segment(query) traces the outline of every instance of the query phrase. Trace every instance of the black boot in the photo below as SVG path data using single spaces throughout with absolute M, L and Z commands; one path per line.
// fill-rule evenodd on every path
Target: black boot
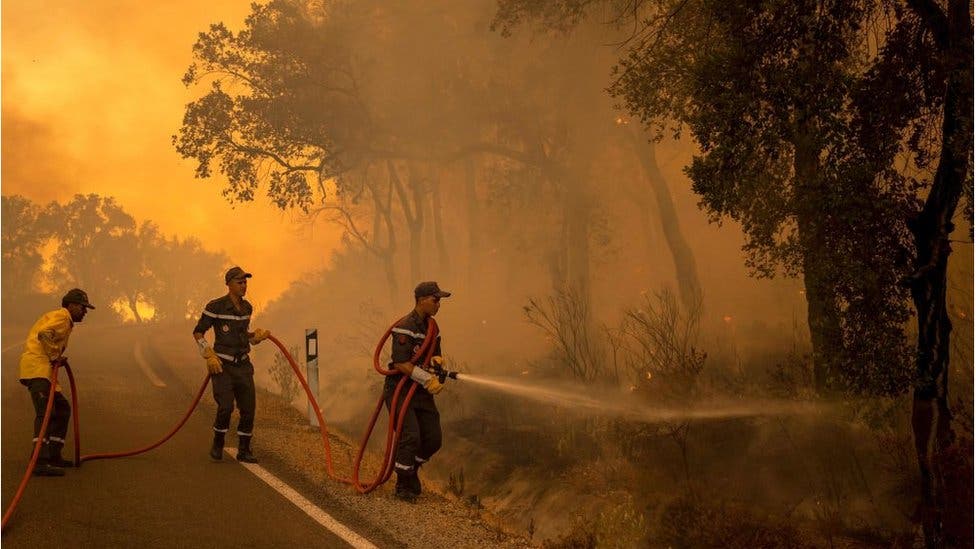
M 42 476 L 61 477 L 65 475 L 65 472 L 63 468 L 55 466 L 45 461 L 45 462 L 38 461 L 33 472 L 33 476 Z
M 216 461 L 222 460 L 225 436 L 225 433 L 219 432 L 215 432 L 212 445 L 209 454 L 210 458 Z
M 61 454 L 62 452 L 63 443 L 52 442 L 48 444 L 50 445 L 49 463 L 53 466 L 62 468 L 73 467 L 75 463 L 63 459 Z
M 426 461 L 419 458 L 415 458 L 416 462 L 415 470 L 411 480 L 409 480 L 408 487 L 416 496 L 420 496 L 422 492 L 422 485 L 421 481 L 419 477 L 419 472 L 422 466 Z
M 396 499 L 410 503 L 414 503 L 419 495 L 418 486 L 419 480 L 415 472 L 408 473 L 406 472 L 397 472 L 397 478 L 394 495 Z
M 253 454 L 250 449 L 251 436 L 239 436 L 239 445 L 237 457 L 237 461 L 248 463 L 258 463 L 257 459 Z
M 57 477 L 64 476 L 65 472 L 62 468 L 52 465 L 50 461 L 50 454 L 49 443 L 44 443 L 41 448 L 32 474 L 35 476 L 48 476 Z

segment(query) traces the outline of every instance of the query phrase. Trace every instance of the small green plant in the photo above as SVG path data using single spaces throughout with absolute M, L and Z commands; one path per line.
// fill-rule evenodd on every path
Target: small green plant
M 298 394 L 301 388 L 300 384 L 287 359 L 280 351 L 276 351 L 273 363 L 270 370 L 272 377 L 279 389 L 278 393 L 286 402 L 291 403 Z M 301 346 L 293 345 L 288 349 L 291 355 L 300 361 Z

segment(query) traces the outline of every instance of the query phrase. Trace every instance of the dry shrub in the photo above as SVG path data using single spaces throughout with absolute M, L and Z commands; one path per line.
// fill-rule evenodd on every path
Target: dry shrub
M 565 536 L 544 541 L 542 547 L 545 549 L 595 549 L 597 546 L 597 541 L 595 533 L 584 528 L 577 528 Z
M 671 501 L 662 511 L 658 527 L 651 545 L 676 548 L 722 547 L 732 549 L 762 549 L 811 547 L 802 541 L 799 531 L 784 518 L 772 516 L 762 516 L 738 504 L 725 501 L 708 501 L 688 496 L 682 496 Z
M 604 500 L 607 504 L 603 511 L 594 518 L 577 517 L 574 522 L 573 529 L 564 536 L 544 541 L 543 547 L 549 549 L 614 548 L 626 549 L 640 546 L 647 534 L 647 530 L 644 516 L 636 506 L 634 499 L 630 494 L 623 492 L 608 493 Z
M 278 388 L 278 394 L 286 403 L 292 403 L 302 389 L 300 384 L 286 357 L 277 349 L 270 369 L 271 375 Z M 300 368 L 303 362 L 303 350 L 301 346 L 297 345 L 292 345 L 288 350 Z

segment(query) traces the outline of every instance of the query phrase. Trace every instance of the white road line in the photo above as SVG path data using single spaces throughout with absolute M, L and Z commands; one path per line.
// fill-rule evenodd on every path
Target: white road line
M 271 487 L 314 520 L 334 533 L 352 546 L 358 549 L 378 549 L 371 542 L 339 522 L 330 515 L 304 497 L 288 485 L 257 464 L 238 462 L 245 468 Z M 236 459 L 237 450 L 232 448 L 224 448 L 226 452 Z
M 153 370 L 144 356 L 142 344 L 141 342 L 137 342 L 134 349 L 134 353 L 135 359 L 140 368 L 154 386 L 162 388 L 162 387 L 166 387 L 166 383 L 161 380 Z

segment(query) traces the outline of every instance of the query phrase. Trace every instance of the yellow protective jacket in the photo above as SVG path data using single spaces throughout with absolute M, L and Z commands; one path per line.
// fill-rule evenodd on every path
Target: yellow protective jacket
M 33 325 L 28 335 L 25 345 L 25 349 L 20 359 L 19 369 L 20 379 L 43 378 L 49 378 L 51 374 L 51 361 L 62 356 L 73 328 L 73 323 L 69 311 L 64 307 L 44 314 Z M 60 387 L 54 388 L 60 392 Z

